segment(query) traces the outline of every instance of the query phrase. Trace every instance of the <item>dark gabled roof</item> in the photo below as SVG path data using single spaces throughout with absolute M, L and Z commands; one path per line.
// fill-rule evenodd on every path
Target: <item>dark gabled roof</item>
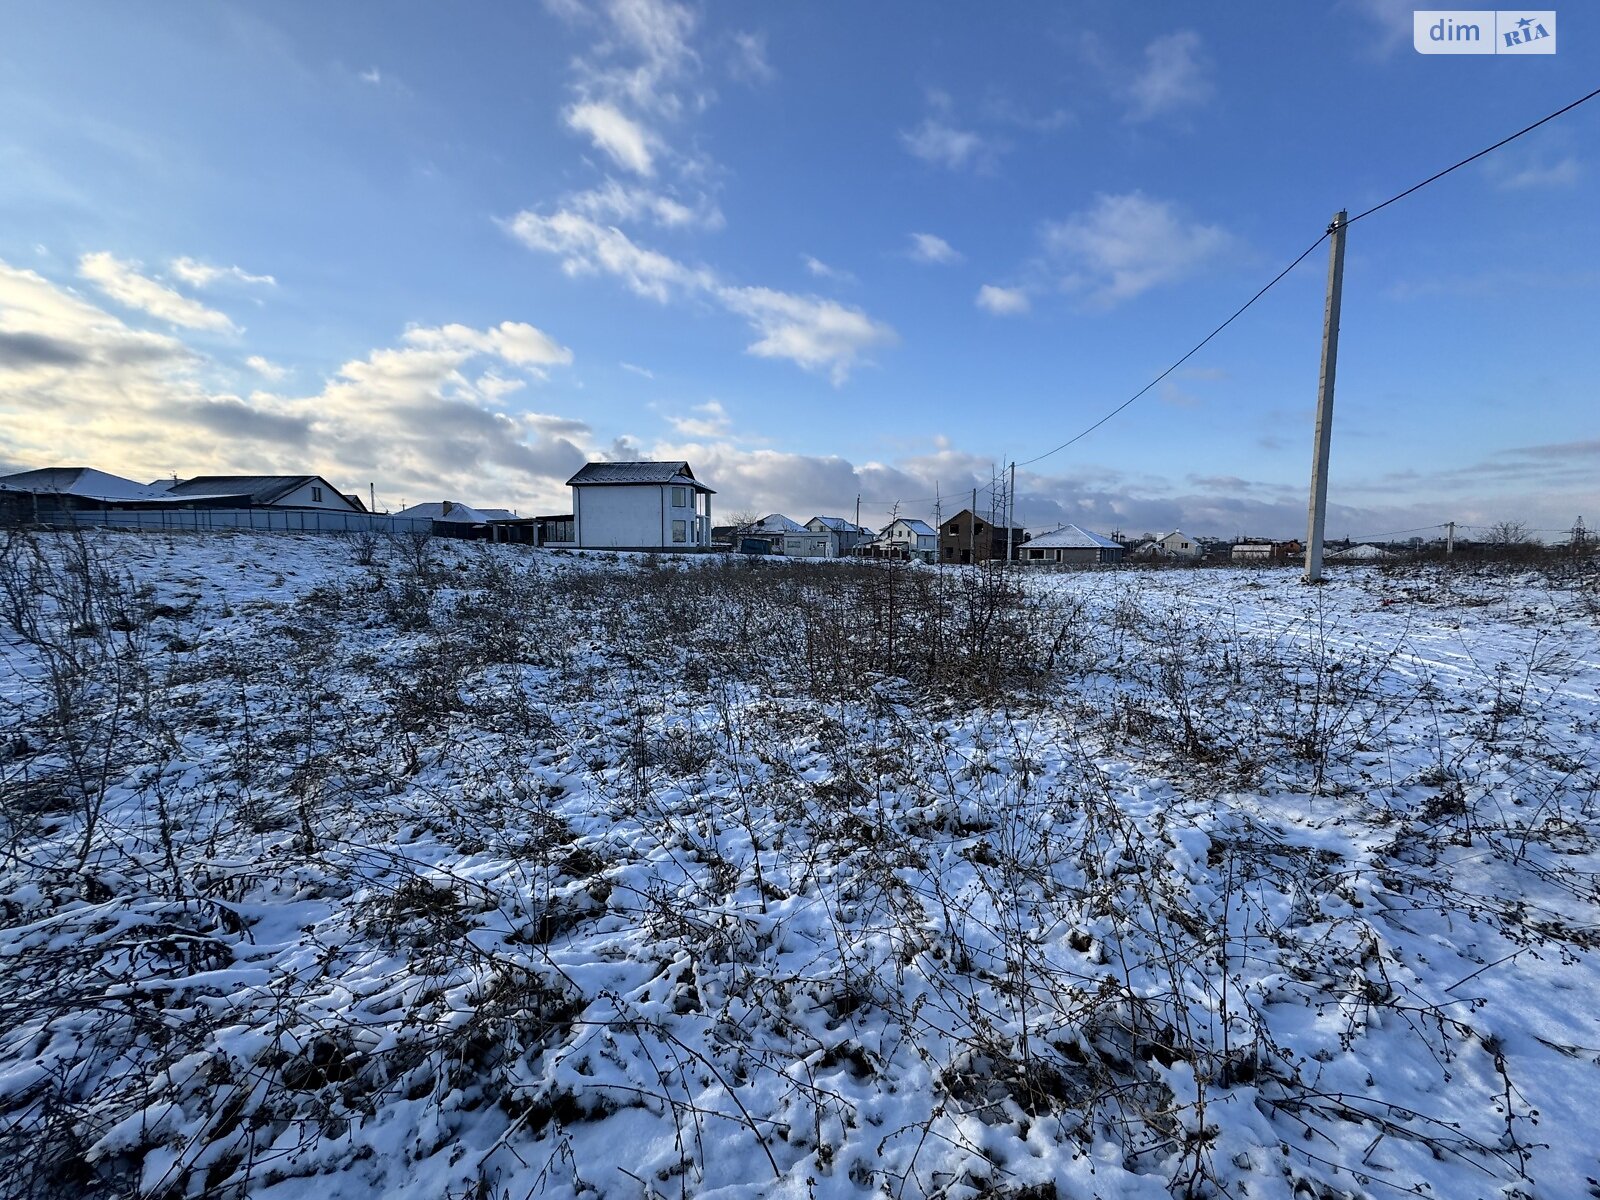
M 714 494 L 714 490 L 696 481 L 687 461 L 620 461 L 616 462 L 589 462 L 567 481 L 569 486 L 629 485 L 646 484 L 673 484 L 692 487 L 701 493 Z
M 167 488 L 165 494 L 172 497 L 245 497 L 253 504 L 270 504 L 308 483 L 321 482 L 343 497 L 341 493 L 319 475 L 240 475 L 236 476 L 200 476 L 180 481 Z

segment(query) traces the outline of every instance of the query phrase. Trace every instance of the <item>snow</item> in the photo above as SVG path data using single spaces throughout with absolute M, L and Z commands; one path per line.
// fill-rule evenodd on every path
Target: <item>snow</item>
M 1353 562 L 1375 562 L 1392 559 L 1394 557 L 1391 553 L 1371 544 L 1360 544 L 1352 547 L 1330 552 L 1325 557 L 1330 560 Z
M 398 541 L 365 567 L 340 539 L 251 533 L 182 538 L 107 533 L 41 539 L 41 560 L 9 547 L 0 585 L 32 561 L 43 626 L 0 625 L 0 833 L 0 1154 L 88 1193 L 352 1197 L 529 1196 L 1063 1196 L 1566 1196 L 1599 1175 L 1599 879 L 1600 637 L 1594 593 L 1569 576 L 1355 567 L 1312 589 L 1288 571 L 1122 571 L 1020 578 L 1044 650 L 996 697 L 942 691 L 886 671 L 834 687 L 813 672 L 840 642 L 860 661 L 872 631 L 832 624 L 858 572 L 873 596 L 966 576 L 915 567 L 795 566 L 741 574 L 734 564 L 446 542 L 419 578 Z M 812 641 L 804 588 L 834 598 Z M 82 599 L 77 562 L 119 602 Z

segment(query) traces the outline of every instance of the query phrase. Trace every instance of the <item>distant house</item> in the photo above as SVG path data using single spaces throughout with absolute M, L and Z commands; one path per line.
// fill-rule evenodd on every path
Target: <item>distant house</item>
M 33 508 L 40 499 L 55 507 L 73 509 L 103 508 L 135 502 L 159 501 L 162 495 L 161 489 L 87 467 L 55 467 L 37 469 L 0 476 L 0 491 L 11 499 L 10 508 Z
M 967 508 L 940 524 L 938 535 L 938 560 L 943 563 L 974 563 L 1007 558 L 1007 527 L 985 520 Z M 1026 538 L 1026 530 L 1014 526 L 1010 531 L 1010 549 L 1012 558 L 1016 558 Z
M 346 496 L 320 475 L 213 475 L 170 481 L 158 480 L 149 485 L 167 503 L 182 507 L 231 508 L 289 508 L 352 512 L 367 511 L 358 497 Z
M 1325 559 L 1331 561 L 1358 562 L 1374 562 L 1391 560 L 1397 557 L 1395 553 L 1371 544 L 1359 544 L 1325 554 Z
M 590 462 L 568 480 L 573 492 L 574 543 L 581 548 L 647 550 L 684 550 L 709 549 L 711 542 L 710 498 L 715 491 L 696 479 L 686 461 Z
M 486 512 L 461 503 L 447 501 L 420 503 L 400 510 L 395 516 L 408 519 L 426 519 L 446 524 L 486 525 L 491 519 Z
M 791 535 L 805 533 L 805 526 L 780 513 L 770 513 L 744 530 L 743 539 L 756 539 L 767 543 L 769 553 L 785 554 L 785 541 Z
M 1204 553 L 1200 541 L 1177 529 L 1154 540 L 1158 556 L 1172 558 L 1198 560 Z
M 857 548 L 857 552 L 873 557 L 904 559 L 918 559 L 929 562 L 935 561 L 937 556 L 938 532 L 920 519 L 899 518 L 883 528 L 873 540 Z
M 1237 563 L 1264 563 L 1283 562 L 1303 552 L 1303 547 L 1299 541 L 1292 539 L 1284 542 L 1257 539 L 1239 542 L 1233 545 L 1230 552 L 1230 559 Z
M 857 546 L 873 538 L 873 532 L 845 518 L 833 516 L 815 516 L 804 525 L 807 530 L 819 533 L 832 533 L 834 545 L 833 556 L 842 556 L 851 554 Z
M 1063 564 L 1086 565 L 1121 562 L 1125 550 L 1118 542 L 1075 525 L 1069 524 L 1031 539 L 1021 547 L 1021 561 L 1034 564 Z
M 839 556 L 839 539 L 837 531 L 826 528 L 818 530 L 802 527 L 799 531 L 784 534 L 782 540 L 782 552 L 786 557 L 807 558 L 831 558 Z

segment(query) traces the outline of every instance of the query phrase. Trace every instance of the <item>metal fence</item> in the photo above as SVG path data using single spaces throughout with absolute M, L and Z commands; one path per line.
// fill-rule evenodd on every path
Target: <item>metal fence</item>
M 404 518 L 381 514 L 299 509 L 251 508 L 247 509 L 197 508 L 165 508 L 114 510 L 77 510 L 41 505 L 35 519 L 46 525 L 180 532 L 239 531 L 324 533 L 374 532 L 383 534 L 436 533 L 435 522 L 425 518 Z

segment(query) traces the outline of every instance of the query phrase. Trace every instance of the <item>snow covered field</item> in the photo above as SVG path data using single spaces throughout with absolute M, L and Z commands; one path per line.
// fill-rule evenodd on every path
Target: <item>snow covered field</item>
M 0 1196 L 488 1197 L 492 1196 L 1575 1197 L 1600 1194 L 1600 595 L 1577 575 L 1342 567 L 1312 590 L 1287 571 L 1214 570 L 1022 575 L 1019 583 L 913 568 L 590 557 L 504 547 L 240 534 L 184 538 L 107 533 L 10 539 L 0 563 Z

